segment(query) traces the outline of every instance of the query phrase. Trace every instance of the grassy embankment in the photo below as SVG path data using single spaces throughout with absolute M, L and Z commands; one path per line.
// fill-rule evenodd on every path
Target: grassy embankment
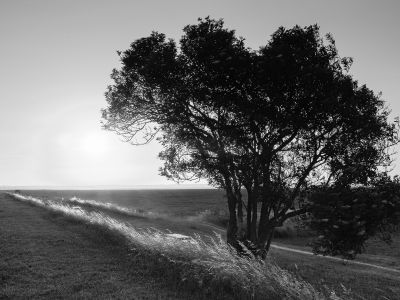
M 0 194 L 0 299 L 31 298 L 90 298 L 94 299 L 105 298 L 136 298 L 140 299 L 167 298 L 185 299 L 190 296 L 187 290 L 180 290 L 171 286 L 169 281 L 162 272 L 156 259 L 151 260 L 141 257 L 140 253 L 132 251 L 119 237 L 108 233 L 93 226 L 84 226 L 82 223 L 55 213 L 51 213 L 39 207 L 19 202 L 4 194 Z
M 270 256 L 282 266 L 310 282 L 320 290 L 328 290 L 328 294 L 332 287 L 343 297 L 351 297 L 357 299 L 396 299 L 400 292 L 399 286 L 400 282 L 400 273 L 387 272 L 377 269 L 363 266 L 347 265 L 337 261 L 332 261 L 319 257 L 310 256 L 273 249 Z M 197 297 L 221 297 L 232 293 L 230 285 L 216 281 L 213 285 L 220 287 L 210 293 L 210 289 L 204 288 L 207 284 L 202 287 L 189 282 L 182 282 L 182 273 L 180 268 L 167 268 L 171 265 L 169 261 L 158 261 L 164 257 L 151 255 L 149 260 L 148 253 L 143 256 L 143 251 L 139 251 L 133 258 L 128 256 L 130 267 L 125 276 L 136 282 L 144 282 L 145 286 L 149 282 L 157 282 L 162 288 L 155 287 L 152 292 L 157 291 L 163 295 L 170 295 L 174 293 L 178 296 L 166 296 L 172 298 L 185 297 L 184 292 L 196 291 Z M 391 247 L 381 247 L 379 243 L 373 243 L 369 249 L 369 262 L 394 267 L 398 266 L 392 262 L 397 261 L 396 254 L 396 244 Z M 114 243 L 116 258 L 124 257 L 124 253 L 119 252 L 124 244 L 123 240 L 118 240 L 114 234 L 105 234 L 104 231 L 92 226 L 84 226 L 85 230 L 96 231 L 84 236 L 85 240 L 88 237 L 97 239 L 101 236 L 103 241 L 110 247 L 110 242 Z M 76 230 L 82 230 L 81 223 L 72 221 L 58 215 L 52 214 L 51 219 L 47 213 L 42 216 L 47 216 L 46 220 L 56 224 L 61 221 L 62 228 L 61 235 L 65 234 L 66 224 L 74 225 Z M 290 244 L 297 249 L 308 250 L 304 245 L 308 238 L 298 238 L 293 233 L 277 240 L 281 243 Z M 147 266 L 147 274 L 140 274 L 140 281 L 131 276 L 132 272 L 131 268 L 142 269 L 140 263 Z M 148 220 L 135 218 L 134 222 L 145 226 Z M 168 270 L 170 275 L 168 281 L 156 271 L 164 273 Z M 89 271 L 94 267 L 84 261 L 80 264 L 85 264 Z M 98 282 L 91 282 L 94 286 L 103 284 L 100 277 Z M 80 252 L 78 248 L 70 251 L 75 255 Z M 126 293 L 133 296 L 136 292 L 131 289 Z M 48 236 L 47 229 L 42 228 L 42 234 Z M 83 285 L 81 289 L 85 294 L 89 290 Z M 157 220 L 158 225 L 166 226 L 162 220 Z M 174 224 L 176 230 L 184 224 Z M 130 253 L 125 243 L 125 252 Z M 98 295 L 108 295 L 100 291 Z M 103 268 L 101 272 L 106 272 L 107 268 Z M 387 252 L 382 256 L 383 249 Z M 199 229 L 197 224 L 193 229 Z M 100 259 L 97 264 L 103 264 Z M 110 291 L 113 296 L 119 296 Z M 139 294 L 139 299 L 145 296 Z M 188 233 L 187 227 L 183 232 Z M 200 227 L 202 232 L 206 229 Z M 138 257 L 141 261 L 135 261 Z M 68 286 L 67 291 L 72 287 Z M 375 255 L 370 253 L 375 251 Z M 171 222 L 168 227 L 171 228 Z
M 179 243 L 165 240 L 162 236 L 137 232 L 132 228 L 100 214 L 89 213 L 66 206 L 59 206 L 43 202 L 35 204 L 49 209 L 49 211 L 31 204 L 36 201 L 23 203 L 4 195 L 0 200 L 1 217 L 0 252 L 2 258 L 0 276 L 1 280 L 0 297 L 45 298 L 69 298 L 74 297 L 97 298 L 155 298 L 227 299 L 252 297 L 267 299 L 297 298 L 310 299 L 320 298 L 310 285 L 297 280 L 288 273 L 269 263 L 264 265 L 234 256 L 223 243 L 207 245 L 199 243 L 194 246 L 189 243 Z

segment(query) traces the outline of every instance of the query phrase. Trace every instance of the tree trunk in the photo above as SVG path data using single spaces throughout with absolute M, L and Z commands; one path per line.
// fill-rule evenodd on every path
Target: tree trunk
M 270 248 L 271 242 L 274 234 L 275 228 L 272 223 L 268 223 L 264 226 L 263 226 L 259 232 L 259 236 L 257 244 L 258 250 L 259 248 L 261 259 L 265 259 L 268 252 Z
M 272 240 L 274 236 L 275 231 L 275 227 L 274 226 L 271 230 L 271 232 L 268 239 L 265 247 L 266 253 L 268 253 L 271 245 Z
M 268 224 L 269 220 L 270 217 L 267 203 L 265 198 L 264 197 L 262 204 L 261 203 L 260 219 L 258 228 L 259 234 L 262 232 L 264 227 Z
M 247 223 L 247 228 L 246 237 L 249 241 L 251 238 L 251 233 L 252 215 L 252 194 L 250 190 L 248 188 L 247 191 L 248 196 L 247 205 L 247 209 L 246 213 L 247 213 L 246 219 Z
M 243 205 L 242 200 L 240 195 L 238 195 L 237 200 L 238 207 L 237 208 L 237 218 L 239 222 L 239 223 L 243 223 Z
M 250 241 L 253 241 L 251 242 L 256 243 L 257 239 L 257 222 L 258 218 L 257 203 L 257 193 L 254 193 L 252 199 L 252 216 L 250 234 Z
M 238 230 L 239 235 L 239 239 L 242 239 L 243 235 L 243 204 L 241 195 L 240 191 L 236 193 L 237 209 Z
M 231 191 L 227 190 L 228 205 L 229 211 L 229 219 L 227 231 L 227 242 L 231 245 L 235 247 L 237 247 L 237 231 L 238 233 L 237 219 L 236 206 L 237 202 L 236 199 Z

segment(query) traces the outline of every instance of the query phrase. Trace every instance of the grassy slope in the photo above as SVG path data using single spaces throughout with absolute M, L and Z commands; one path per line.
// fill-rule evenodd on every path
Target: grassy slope
M 82 223 L 74 223 L 56 215 L 49 216 L 49 212 L 15 201 L 0 199 L 0 236 L 0 256 L 9 258 L 6 262 L 0 261 L 0 298 L 13 291 L 12 281 L 18 288 L 13 290 L 22 294 L 14 295 L 38 297 L 41 293 L 51 298 L 55 296 L 67 296 L 73 291 L 72 295 L 92 297 L 103 296 L 123 297 L 135 295 L 139 298 L 151 297 L 154 291 L 158 291 L 159 297 L 186 298 L 184 294 L 174 295 L 178 289 L 171 291 L 171 287 L 177 287 L 173 280 L 166 281 L 163 275 L 166 270 L 160 269 L 160 263 L 152 263 L 135 254 L 133 255 L 117 241 L 113 246 L 109 243 L 114 237 L 100 234 L 90 227 L 82 226 Z M 391 274 L 368 267 L 347 265 L 334 261 L 327 261 L 326 259 L 283 251 L 271 250 L 271 256 L 281 266 L 290 270 L 322 289 L 324 285 L 335 288 L 338 292 L 343 293 L 342 284 L 364 299 L 380 299 L 384 296 L 395 300 L 400 292 L 400 279 L 398 274 Z M 24 243 L 32 243 L 34 251 L 22 250 L 17 247 Z M 135 218 L 132 223 L 144 223 L 140 225 L 146 227 L 149 220 L 142 220 Z M 176 227 L 185 225 L 186 230 L 205 231 L 205 228 L 191 228 L 182 223 Z M 294 239 L 280 240 L 286 244 L 297 244 Z M 5 204 L 7 204 L 8 220 L 4 220 Z M 22 274 L 18 273 L 14 268 L 22 270 Z M 9 232 L 3 230 L 4 223 Z M 2 245 L 5 238 L 8 245 Z M 48 266 L 50 256 L 52 264 Z M 31 264 L 38 259 L 36 265 Z M 163 227 L 167 224 L 158 224 Z M 34 224 L 31 229 L 29 224 Z M 168 229 L 173 224 L 168 224 Z M 76 274 L 81 274 L 79 278 Z
M 180 291 L 168 282 L 163 273 L 152 266 L 152 262 L 146 261 L 123 245 L 121 241 L 114 237 L 97 231 L 93 226 L 85 226 L 80 222 L 75 222 L 37 207 L 31 206 L 11 199 L 1 193 L 0 198 L 0 298 L 90 298 L 97 299 L 101 298 L 160 299 L 189 299 L 189 291 Z

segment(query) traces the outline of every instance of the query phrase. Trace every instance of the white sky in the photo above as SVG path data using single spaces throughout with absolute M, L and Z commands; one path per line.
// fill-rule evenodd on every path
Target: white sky
M 323 34 L 331 32 L 335 38 L 340 55 L 354 57 L 352 72 L 355 78 L 377 92 L 381 91 L 392 111 L 392 118 L 400 115 L 400 105 L 398 94 L 400 62 L 399 58 L 400 48 L 400 1 L 337 0 L 333 1 L 314 0 L 272 1 L 176 1 L 121 1 L 37 0 L 33 1 L 0 0 L 0 186 L 87 186 L 102 185 L 113 186 L 158 185 L 168 183 L 166 179 L 158 175 L 158 167 L 162 165 L 157 156 L 161 146 L 154 144 L 137 147 L 123 142 L 114 134 L 100 129 L 100 109 L 106 106 L 104 95 L 107 85 L 111 83 L 109 76 L 113 68 L 119 66 L 116 50 L 126 50 L 135 39 L 147 36 L 154 30 L 165 33 L 168 37 L 178 40 L 185 25 L 196 23 L 198 17 L 224 18 L 226 25 L 245 38 L 249 47 L 256 49 L 267 42 L 271 34 L 280 26 L 291 27 L 297 24 L 303 26 L 318 23 Z M 400 167 L 396 167 L 395 172 L 399 174 Z

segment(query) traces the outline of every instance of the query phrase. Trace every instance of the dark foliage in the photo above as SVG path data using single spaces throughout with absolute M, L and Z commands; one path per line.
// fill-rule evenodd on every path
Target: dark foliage
M 378 181 L 369 187 L 358 187 L 354 188 L 346 187 L 336 187 L 325 189 L 321 189 L 312 194 L 310 198 L 311 206 L 311 214 L 310 225 L 319 235 L 312 245 L 315 252 L 326 255 L 340 255 L 346 258 L 353 259 L 356 255 L 363 252 L 365 243 L 367 239 L 378 234 L 385 242 L 391 243 L 391 233 L 398 229 L 400 222 L 400 184 L 397 178 L 393 181 L 386 178 Z

